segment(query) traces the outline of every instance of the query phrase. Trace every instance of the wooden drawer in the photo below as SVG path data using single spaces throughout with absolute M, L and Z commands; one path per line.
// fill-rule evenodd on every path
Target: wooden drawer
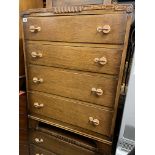
M 72 44 L 56 44 L 48 42 L 40 42 L 34 43 L 36 42 L 32 42 L 27 44 L 27 57 L 28 63 L 33 64 L 43 65 L 50 66 L 80 70 L 103 73 L 112 74 L 118 74 L 119 72 L 121 59 L 122 51 L 117 49 L 110 49 L 98 47 L 94 48 L 96 47 L 81 46 L 77 44 L 73 46 Z
M 85 148 L 81 146 L 76 145 L 77 142 L 80 145 L 85 145 L 85 147 L 91 147 L 87 145 L 89 144 L 83 144 L 82 142 L 78 142 L 70 138 L 65 137 L 60 135 L 58 135 L 54 133 L 49 133 L 51 132 L 46 133 L 38 131 L 31 131 L 30 134 L 30 143 L 42 148 L 50 151 L 56 154 L 61 155 L 97 155 L 95 152 Z M 33 147 L 33 151 L 35 149 L 34 153 L 37 150 L 38 151 L 41 149 L 36 148 Z M 54 155 L 52 154 L 46 154 L 49 155 Z M 41 142 L 36 142 L 39 140 Z M 31 147 L 31 151 L 32 153 L 32 149 Z M 42 149 L 41 151 L 43 151 Z
M 61 16 L 55 17 L 57 16 L 49 17 L 29 17 L 27 18 L 27 22 L 24 23 L 25 37 L 26 39 L 31 40 L 35 40 L 56 41 L 70 42 L 97 43 L 106 43 L 119 44 L 123 44 L 124 42 L 125 33 L 127 18 L 126 14 L 104 14 L 102 15 L 92 15 L 70 16 Z M 99 27 L 104 28 L 104 30 L 100 32 L 96 31 Z M 110 26 L 110 30 L 107 30 L 109 27 Z M 32 29 L 36 27 L 36 30 Z M 30 32 L 30 28 L 31 26 L 31 30 Z
M 49 67 L 37 66 L 33 65 L 29 65 L 28 70 L 28 80 L 29 90 L 35 90 L 67 97 L 84 101 L 91 102 L 95 104 L 104 105 L 104 106 L 113 107 L 115 98 L 116 88 L 117 84 L 117 80 L 116 77 L 111 76 L 107 75 L 92 73 L 87 73 L 76 71 L 66 70 L 57 68 Z
M 30 155 L 57 155 L 53 153 L 41 148 L 34 145 L 30 145 Z
M 54 119 L 67 123 L 74 125 L 72 126 L 76 126 L 89 130 L 96 132 L 94 133 L 99 133 L 103 135 L 110 136 L 111 125 L 112 123 L 113 112 L 97 106 L 90 104 L 74 100 L 47 94 L 43 93 L 32 92 L 30 93 L 29 94 L 29 108 L 30 114 L 37 114 L 45 116 Z M 94 120 L 97 119 L 98 123 L 99 124 L 96 124 L 89 120 L 90 118 L 91 116 Z

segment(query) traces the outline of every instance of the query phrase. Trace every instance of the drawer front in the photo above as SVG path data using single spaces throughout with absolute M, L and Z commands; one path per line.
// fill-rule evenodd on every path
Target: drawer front
M 28 17 L 27 21 L 24 26 L 25 34 L 25 38 L 29 40 L 38 40 L 55 41 L 72 42 L 103 43 L 124 44 L 125 30 L 127 18 L 126 14 L 105 14 L 103 15 L 92 15 L 70 16 L 61 16 L 55 17 L 57 16 L 49 17 Z
M 55 154 L 62 155 L 95 155 L 95 153 L 84 148 L 82 148 L 78 146 L 65 142 L 62 140 L 60 140 L 54 137 L 49 135 L 50 134 L 42 133 L 44 132 L 34 131 L 33 133 L 33 130 L 30 134 L 30 143 L 31 143 L 43 148 L 55 153 Z M 36 139 L 40 141 L 42 142 L 36 142 Z M 54 155 L 52 154 L 46 154 L 49 155 Z
M 46 150 L 41 148 L 34 145 L 30 145 L 30 155 L 57 155 L 55 154 L 50 152 Z
M 87 73 L 75 71 L 60 69 L 51 67 L 47 67 L 30 65 L 28 68 L 28 81 L 29 89 L 31 90 L 35 90 L 53 94 L 71 98 L 89 102 L 110 107 L 113 107 L 114 103 L 116 90 L 117 82 L 116 78 L 112 76 L 100 74 L 92 73 Z
M 102 109 L 98 107 L 91 104 L 61 97 L 56 96 L 54 95 L 50 95 L 43 93 L 31 92 L 33 93 L 29 93 L 29 104 L 30 114 L 37 114 L 45 116 L 54 119 L 80 127 L 86 129 L 96 132 L 103 135 L 110 136 L 110 132 L 112 120 L 113 112 L 111 111 L 106 110 L 102 108 Z M 93 117 L 93 120 L 89 120 L 92 119 Z M 95 120 L 96 122 L 93 121 Z
M 92 47 L 80 47 L 68 46 L 64 46 L 64 44 L 57 46 L 56 44 L 52 44 L 48 42 L 44 43 L 40 42 L 39 43 L 35 43 L 27 44 L 27 52 L 28 63 L 42 65 L 58 67 L 74 69 L 95 72 L 111 74 L 118 74 L 120 66 L 122 51 L 117 49 L 96 48 Z

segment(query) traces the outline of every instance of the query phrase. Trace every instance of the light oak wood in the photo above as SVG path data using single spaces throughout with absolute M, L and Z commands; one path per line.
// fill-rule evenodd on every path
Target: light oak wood
M 20 132 L 19 139 L 20 137 L 19 151 L 19 155 L 29 155 L 29 153 L 27 141 L 27 124 L 26 120 L 27 116 L 26 103 L 26 96 L 25 99 L 25 105 L 20 96 L 19 109 L 19 115 L 20 113 L 19 120 L 19 128 L 22 128 Z M 23 42 L 24 38 L 23 37 L 23 32 L 22 19 L 20 16 L 19 21 L 19 76 L 24 76 L 25 74 L 24 58 L 24 54 L 23 47 L 24 47 Z M 19 12 L 24 11 L 31 8 L 39 8 L 43 7 L 43 0 L 19 0 Z M 21 84 L 20 88 L 21 90 L 24 83 L 25 85 L 25 80 L 24 78 L 20 78 L 20 82 Z M 22 143 L 25 140 L 26 145 Z M 25 115 L 25 119 L 24 117 Z M 24 129 L 26 130 L 23 130 Z
M 90 102 L 95 104 L 102 105 L 112 108 L 114 104 L 116 90 L 117 84 L 117 77 L 111 77 L 113 76 L 92 73 L 88 73 L 76 71 L 67 70 L 51 67 L 37 66 L 33 65 L 29 65 L 28 68 L 28 74 L 29 90 L 35 90 L 53 94 L 66 97 L 80 100 Z M 91 88 L 102 89 L 103 93 L 101 96 L 99 96 L 91 90 L 93 89 Z M 42 81 L 44 82 L 38 83 L 34 82 L 33 79 L 35 78 L 44 80 Z
M 124 47 L 124 45 L 114 44 L 100 44 L 84 43 L 72 43 L 62 42 L 64 43 L 60 42 L 56 42 L 42 41 L 35 41 L 25 40 L 25 44 L 32 44 L 36 45 L 37 43 L 38 47 L 40 43 L 40 45 L 44 45 L 59 46 L 57 47 L 61 46 L 65 46 L 78 47 L 85 47 L 96 48 L 100 48 L 113 49 L 117 49 L 119 51 L 123 51 Z M 24 46 L 27 48 L 27 45 Z
M 119 49 L 113 49 L 103 48 L 95 46 L 93 47 L 85 46 L 79 45 L 81 46 L 76 45 L 74 46 L 71 44 L 66 45 L 62 44 L 59 45 L 48 42 L 44 42 L 44 43 L 41 42 L 37 43 L 33 42 L 31 43 L 27 43 L 26 48 L 27 59 L 28 63 L 32 64 L 50 66 L 80 70 L 103 73 L 112 74 L 117 74 L 119 73 L 122 51 Z M 106 62 L 101 61 L 101 63 L 95 59 L 102 59 L 104 58 Z
M 94 141 L 90 139 L 85 138 L 76 134 L 71 134 L 67 133 L 67 135 L 65 131 L 62 132 L 62 130 L 57 128 L 53 129 L 53 127 L 48 128 L 49 126 L 50 125 L 46 125 L 46 129 L 45 126 L 43 129 L 44 122 L 43 125 L 40 125 L 39 126 L 39 121 L 33 120 L 35 119 L 30 119 L 29 121 L 31 125 L 30 124 L 31 133 L 32 131 L 33 130 L 46 133 L 49 135 L 53 135 L 53 136 L 57 137 L 57 135 L 59 135 L 58 138 L 59 138 L 63 140 L 63 139 L 68 142 L 70 142 L 81 147 L 83 147 L 97 153 L 96 155 L 99 155 L 101 152 L 101 155 L 111 155 L 111 149 L 112 145 L 107 143 L 103 143 L 95 141 Z M 71 140 L 72 138 L 72 142 Z
M 23 42 L 22 34 L 23 30 L 22 29 L 22 19 L 20 16 L 19 21 L 19 65 L 20 63 L 19 68 L 19 75 L 21 76 L 25 75 L 24 64 L 24 60 L 23 49 L 23 45 L 22 40 Z M 19 11 L 21 11 L 19 12 L 24 11 L 31 8 L 40 8 L 38 7 L 42 8 L 43 6 L 43 0 L 19 0 Z
M 119 78 L 118 82 L 116 95 L 114 109 L 115 109 L 114 116 L 112 122 L 112 126 L 113 126 L 111 130 L 111 135 L 113 134 L 114 130 L 117 113 L 118 107 L 119 99 L 121 88 L 122 81 L 123 77 L 123 74 L 125 66 L 125 61 L 127 52 L 128 42 L 130 31 L 130 29 L 132 21 L 132 15 L 128 16 L 128 17 L 126 29 L 126 34 L 124 42 L 124 47 L 122 57 L 120 69 Z
M 52 0 L 46 0 L 46 8 L 52 8 L 53 6 Z
M 96 5 L 78 6 L 67 6 L 69 7 L 62 6 L 49 8 L 45 8 L 33 9 L 28 10 L 21 13 L 21 17 L 22 15 L 23 17 L 28 15 L 32 17 L 39 17 L 37 16 L 43 17 L 59 15 L 63 15 L 61 16 L 67 15 L 71 16 L 76 14 L 77 15 L 87 15 L 85 14 L 92 15 L 110 14 L 124 13 L 122 14 L 132 14 L 134 10 L 134 8 L 132 4 L 120 4 L 114 3 L 116 4 L 102 5 Z
M 103 135 L 96 132 L 96 133 L 90 130 L 88 130 L 81 128 L 77 126 L 74 126 L 70 124 L 54 119 L 47 117 L 46 117 L 42 115 L 34 114 L 30 114 L 32 115 L 28 115 L 29 119 L 29 128 L 34 129 L 38 129 L 39 125 L 39 122 L 41 122 L 58 128 L 69 131 L 70 132 L 83 136 L 91 139 L 111 146 L 112 145 L 112 141 L 111 141 L 112 139 L 108 137 Z
M 38 114 L 64 122 L 89 130 L 108 136 L 109 136 L 111 127 L 111 123 L 113 115 L 113 112 L 95 106 L 91 104 L 86 103 L 60 97 L 53 95 L 48 95 L 44 93 L 29 93 L 29 110 L 30 114 Z M 39 109 L 35 107 L 34 103 L 37 103 L 45 105 Z M 99 122 L 93 122 L 93 124 L 90 120 L 90 117 L 92 117 L 98 121 Z M 97 125 L 95 124 L 98 123 Z
M 45 9 L 40 9 L 27 11 L 24 16 L 28 21 L 24 23 L 26 48 L 25 55 L 27 54 L 26 60 L 27 76 L 27 85 L 28 90 L 36 90 L 30 98 L 35 94 L 39 94 L 40 97 L 34 97 L 43 102 L 46 101 L 46 103 L 34 102 L 33 105 L 29 99 L 30 118 L 54 126 L 58 127 L 63 129 L 95 140 L 102 143 L 97 144 L 101 154 L 105 154 L 110 155 L 111 151 L 111 146 L 117 111 L 120 89 L 125 61 L 129 32 L 131 21 L 130 19 L 133 8 L 131 5 L 122 5 L 98 5 L 74 7 L 69 7 L 65 10 L 65 6 L 59 7 L 61 6 Z M 96 65 L 108 66 L 105 70 L 98 70 L 86 64 L 82 65 L 81 62 L 85 62 L 88 57 L 92 58 L 94 55 L 101 52 L 107 55 L 101 56 L 95 55 L 94 61 Z M 97 130 L 93 130 L 84 126 L 81 121 L 87 114 L 88 122 Z M 111 126 L 105 126 L 101 134 L 101 130 L 96 129 L 103 124 L 97 114 L 101 114 L 100 118 L 104 119 L 108 118 L 106 124 Z M 44 58 L 44 52 L 40 54 L 40 49 L 44 49 L 45 45 L 47 47 L 48 55 L 53 55 L 45 59 Z M 82 117 L 79 115 L 78 119 L 77 119 L 76 110 L 82 111 Z M 110 120 L 104 112 L 111 112 Z M 69 60 L 69 57 L 74 57 L 76 52 L 78 53 L 74 59 L 74 61 Z M 36 49 L 35 53 L 29 53 L 31 48 Z M 51 99 L 43 99 L 42 94 L 49 97 Z M 44 112 L 46 105 L 50 106 Z M 89 113 L 96 115 L 88 117 Z M 55 49 L 52 54 L 48 51 Z M 60 59 L 60 55 L 62 55 L 64 59 Z M 110 68 L 109 62 L 113 63 Z M 66 113 L 61 115 L 64 111 L 68 111 Z M 86 91 L 90 89 L 90 94 Z M 77 107 L 72 107 L 74 103 Z M 59 110 L 59 115 L 55 112 Z M 92 49 L 96 50 L 93 54 Z M 35 61 L 29 56 L 35 58 Z M 108 54 L 111 59 L 107 58 Z M 46 144 L 47 149 L 50 147 Z M 29 28 L 33 26 L 33 30 Z M 32 43 L 34 47 L 30 47 Z M 88 52 L 84 52 L 86 48 Z M 59 61 L 54 60 L 55 57 Z M 54 105 L 52 101 L 56 101 Z M 75 125 L 76 119 L 78 123 Z M 105 118 L 102 118 L 104 113 Z M 105 148 L 102 151 L 101 147 Z M 112 50 L 117 49 L 116 52 Z M 98 51 L 99 48 L 102 51 Z M 53 115 L 50 114 L 52 111 Z M 113 61 L 115 56 L 115 61 Z
M 91 43 L 89 42 L 96 43 L 108 43 L 119 44 L 123 44 L 125 35 L 126 15 L 127 14 L 106 14 L 102 15 L 86 15 L 80 16 L 76 16 L 72 17 L 72 16 L 49 17 L 29 17 L 27 18 L 27 22 L 24 23 L 25 37 L 26 39 L 31 40 L 61 41 L 68 42 L 82 42 Z M 103 26 L 106 25 L 110 25 L 111 29 L 111 31 L 107 34 L 102 33 L 104 32 L 98 32 L 97 29 L 99 26 Z M 30 32 L 30 28 L 31 26 L 40 27 L 42 31 L 36 32 Z
M 19 5 L 20 11 L 24 11 L 28 9 L 35 8 L 43 8 L 43 0 L 19 0 Z
M 89 150 L 78 146 L 67 142 L 62 139 L 60 139 L 50 135 L 50 133 L 45 133 L 37 131 L 31 131 L 30 134 L 30 143 L 53 152 L 59 155 L 74 155 L 72 154 L 77 155 L 96 155 L 95 152 Z M 36 143 L 35 140 L 36 136 L 37 137 L 44 140 L 44 142 L 42 143 Z

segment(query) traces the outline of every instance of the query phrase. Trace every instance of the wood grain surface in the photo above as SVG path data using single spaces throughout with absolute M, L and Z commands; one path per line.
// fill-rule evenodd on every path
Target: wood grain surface
M 25 52 L 27 75 L 27 82 L 29 98 L 29 118 L 84 136 L 92 139 L 98 141 L 98 148 L 102 154 L 110 155 L 111 151 L 111 146 L 116 117 L 121 84 L 125 62 L 129 32 L 131 21 L 131 13 L 134 8 L 130 5 L 91 5 L 93 6 L 69 7 L 65 11 L 65 7 L 50 8 L 46 9 L 31 10 L 26 13 L 27 22 L 24 23 L 24 27 L 26 48 Z M 66 155 L 71 151 L 71 155 L 78 153 L 81 149 L 73 150 L 69 148 L 69 152 L 62 147 L 64 146 L 68 147 L 67 144 L 63 144 L 62 141 L 57 143 L 56 140 L 51 143 L 52 139 L 50 135 L 37 131 L 31 135 L 31 143 L 35 144 L 34 137 L 45 138 L 45 143 L 37 144 L 45 149 L 53 151 L 52 145 L 56 149 L 54 152 L 59 154 Z M 106 57 L 107 63 L 102 67 L 92 61 L 94 57 L 101 58 Z M 32 52 L 41 53 L 43 57 L 32 58 Z M 41 105 L 42 103 L 43 107 L 39 108 L 34 107 L 34 103 Z M 78 13 L 76 13 L 76 9 L 80 9 Z M 96 124 L 92 123 L 96 118 Z M 65 2 L 71 3 L 71 1 L 67 0 Z M 72 1 L 74 4 L 78 1 Z M 99 90 L 100 95 L 96 93 Z M 120 46 L 122 48 L 114 48 Z M 83 151 L 79 153 L 83 155 Z M 87 0 L 89 3 L 91 0 Z M 33 80 L 35 78 L 35 84 Z
M 76 134 L 89 138 L 93 140 L 94 140 L 104 143 L 108 145 L 112 145 L 112 140 L 111 138 L 113 137 L 109 137 L 98 133 L 90 130 L 87 130 L 77 126 L 74 126 L 70 124 L 54 119 L 41 115 L 36 114 L 32 114 L 28 116 L 29 118 L 29 120 L 34 120 L 38 122 L 42 122 L 52 126 L 60 128 Z M 30 128 L 36 128 L 34 129 L 38 128 L 37 122 L 35 125 L 35 123 L 31 123 L 30 126 Z
M 80 100 L 90 102 L 95 104 L 102 105 L 112 108 L 114 104 L 116 90 L 117 82 L 117 77 L 115 77 L 107 75 L 92 73 L 88 73 L 77 71 L 66 70 L 58 68 L 30 65 L 28 67 L 28 80 L 29 90 L 35 90 L 39 91 L 58 95 L 66 97 Z M 92 88 L 100 89 L 104 92 L 103 93 L 100 97 L 94 92 L 92 92 Z M 43 83 L 35 83 L 33 82 L 33 78 L 43 79 Z
M 30 144 L 30 155 L 56 155 L 56 154 L 44 149 L 40 147 L 35 146 L 37 145 Z
M 121 59 L 122 51 L 119 49 L 115 48 L 111 49 L 98 47 L 80 46 L 69 44 L 68 45 L 62 44 L 60 45 L 48 42 L 35 42 L 31 43 L 27 43 L 26 47 L 27 61 L 28 63 L 32 64 L 50 66 L 73 69 L 94 72 L 112 74 L 118 74 L 119 72 Z M 107 60 L 107 64 L 103 65 L 94 61 L 95 58 L 103 58 L 103 57 Z M 34 52 L 37 54 L 42 54 L 42 57 L 33 57 L 32 54 Z
M 95 153 L 94 152 L 78 146 L 76 145 L 71 144 L 59 139 L 49 135 L 50 134 L 48 134 L 42 132 L 36 131 L 32 132 L 34 131 L 30 132 L 30 143 L 31 143 L 43 148 L 55 153 L 55 154 L 62 155 L 95 155 Z M 35 138 L 43 139 L 43 143 L 37 143 L 35 142 Z
M 29 108 L 30 114 L 38 114 L 64 122 L 71 124 L 75 126 L 78 126 L 82 128 L 96 132 L 97 132 L 104 135 L 109 136 L 111 127 L 111 123 L 113 115 L 113 112 L 87 103 L 79 102 L 75 100 L 68 99 L 52 95 L 48 95 L 44 93 L 40 93 L 34 92 L 36 93 L 29 93 Z M 89 117 L 92 117 L 99 120 L 99 125 L 96 126 L 89 121 Z M 40 108 L 38 108 L 34 107 L 34 103 L 43 104 L 44 106 Z
M 49 17 L 29 17 L 27 18 L 27 22 L 24 23 L 25 39 L 32 40 L 37 40 L 56 41 L 71 42 L 102 43 L 123 44 L 124 42 L 125 33 L 126 19 L 126 14 L 106 14 L 102 15 L 98 15 L 68 16 L 63 16 L 55 17 L 57 16 Z M 97 32 L 97 28 L 99 27 L 103 27 L 104 25 L 108 25 L 111 27 L 111 31 L 109 33 L 105 34 L 102 32 Z M 42 29 L 38 32 L 30 32 L 30 26 L 34 26 L 35 28 L 39 27 Z

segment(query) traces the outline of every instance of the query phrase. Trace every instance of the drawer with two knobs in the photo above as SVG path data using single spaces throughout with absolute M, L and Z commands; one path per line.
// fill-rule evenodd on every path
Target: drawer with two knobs
M 27 63 L 29 64 L 40 65 L 57 67 L 70 69 L 86 71 L 100 73 L 104 73 L 108 74 L 117 75 L 119 74 L 121 59 L 122 53 L 122 49 L 117 47 L 118 48 L 110 47 L 111 46 L 105 48 L 103 45 L 80 44 L 62 43 L 57 43 L 37 41 L 27 41 L 26 48 Z
M 29 101 L 29 114 L 35 116 L 36 114 L 38 115 L 47 117 L 53 119 L 76 126 L 80 128 L 83 128 L 83 130 L 93 131 L 95 133 L 102 134 L 100 135 L 110 136 L 111 127 L 113 115 L 113 111 L 108 110 L 105 108 L 101 108 L 100 106 L 96 106 L 92 104 L 75 100 L 62 97 L 43 93 L 39 92 L 30 92 L 28 93 Z
M 113 108 L 115 99 L 117 84 L 118 80 L 117 77 L 108 75 L 92 73 L 83 72 L 57 68 L 34 65 L 28 65 L 28 89 L 56 95 L 74 99 L 83 101 L 112 108 Z
M 64 16 L 42 17 L 29 17 L 25 20 L 28 21 L 24 23 L 25 37 L 26 40 L 34 40 L 51 41 L 68 42 L 89 43 L 95 43 L 120 44 L 124 44 L 125 32 L 127 20 L 127 18 L 126 14 L 125 14 L 119 13 L 121 14 L 114 14 L 92 15 L 88 15 Z

